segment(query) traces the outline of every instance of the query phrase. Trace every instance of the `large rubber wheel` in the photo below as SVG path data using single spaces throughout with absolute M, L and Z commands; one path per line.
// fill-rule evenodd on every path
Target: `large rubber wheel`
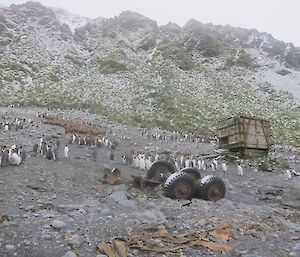
M 180 170 L 180 172 L 184 172 L 194 177 L 195 179 L 196 180 L 201 179 L 200 171 L 196 168 L 184 168 Z
M 164 195 L 167 197 L 174 199 L 190 199 L 194 197 L 196 190 L 196 186 L 194 177 L 184 172 L 178 172 L 174 173 L 169 177 L 165 183 L 164 188 Z
M 224 198 L 226 190 L 225 184 L 223 180 L 221 178 L 213 176 L 214 175 L 208 175 L 203 178 L 200 182 L 196 183 L 197 185 L 197 189 L 196 196 L 200 198 L 206 200 L 213 201 L 215 202 L 223 198 Z
M 158 162 L 154 162 L 147 173 L 147 179 L 150 179 L 156 181 L 160 181 L 165 182 L 170 175 L 175 172 L 176 168 L 170 163 L 167 161 L 156 161 Z

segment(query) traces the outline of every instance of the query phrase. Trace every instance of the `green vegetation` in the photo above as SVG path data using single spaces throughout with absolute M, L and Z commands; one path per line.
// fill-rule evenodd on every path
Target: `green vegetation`
M 243 49 L 239 51 L 238 56 L 236 60 L 236 64 L 240 66 L 246 67 L 246 68 L 250 67 L 254 65 L 254 63 L 250 55 L 247 53 L 246 53 Z
M 212 38 L 213 37 L 207 35 L 203 35 L 197 48 L 202 54 L 203 56 L 208 57 L 214 57 L 219 55 L 222 53 L 222 49 L 220 43 L 216 40 Z
M 195 66 L 195 64 L 192 59 L 191 56 L 188 51 L 184 48 L 179 48 L 170 46 L 166 46 L 159 49 L 159 51 L 164 58 L 170 60 L 175 61 L 173 62 L 177 65 L 176 66 L 183 70 L 187 70 L 186 71 L 193 69 Z
M 121 51 L 116 51 L 98 62 L 102 75 L 96 67 L 89 74 L 70 80 L 60 81 L 56 74 L 61 74 L 54 69 L 49 75 L 42 78 L 34 79 L 30 87 L 20 80 L 17 84 L 17 75 L 6 76 L 8 73 L 1 77 L 0 100 L 2 104 L 20 102 L 25 105 L 61 108 L 76 108 L 103 115 L 112 121 L 145 127 L 159 126 L 165 129 L 215 135 L 218 121 L 238 113 L 264 118 L 271 121 L 272 129 L 272 143 L 300 145 L 300 107 L 295 101 L 292 95 L 284 91 L 276 91 L 271 84 L 263 83 L 257 88 L 250 85 L 242 79 L 246 68 L 233 66 L 227 71 L 216 71 L 209 62 L 204 63 L 193 60 L 191 54 L 184 48 L 165 47 L 158 49 L 151 61 L 151 66 L 134 66 L 132 61 Z M 129 71 L 129 64 L 136 68 Z M 103 77 L 103 73 L 109 75 Z
M 139 48 L 140 48 L 146 51 L 152 49 L 156 46 L 156 42 L 155 38 L 150 37 L 148 38 L 143 39 L 143 40 L 140 44 Z
M 117 62 L 117 61 L 107 59 L 105 60 L 99 61 L 100 67 L 100 69 L 103 74 L 111 74 L 123 71 L 126 71 L 127 69 L 125 64 Z

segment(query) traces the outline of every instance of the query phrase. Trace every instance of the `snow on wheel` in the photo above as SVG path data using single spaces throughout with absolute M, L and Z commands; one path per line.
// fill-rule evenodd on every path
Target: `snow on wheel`
M 154 162 L 147 173 L 147 179 L 150 179 L 156 181 L 166 181 L 169 176 L 173 173 L 174 173 L 176 169 L 172 164 L 167 161 L 156 161 L 158 162 Z
M 195 179 L 190 175 L 184 172 L 178 172 L 174 173 L 169 177 L 165 183 L 164 188 L 164 195 L 167 197 L 174 199 L 190 199 L 194 197 L 196 190 Z
M 213 176 L 214 175 L 208 175 L 203 178 L 197 187 L 197 196 L 205 200 L 216 201 L 220 200 L 220 199 L 224 198 L 226 190 L 226 188 L 224 182 L 221 178 Z

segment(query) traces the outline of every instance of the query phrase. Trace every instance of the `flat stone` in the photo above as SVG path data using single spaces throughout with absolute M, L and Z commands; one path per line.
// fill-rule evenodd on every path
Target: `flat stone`
M 101 207 L 101 203 L 97 200 L 91 199 L 89 200 L 87 200 L 83 202 L 83 204 L 85 207 L 92 208 L 94 207 L 95 208 Z
M 31 241 L 27 240 L 24 240 L 24 244 L 28 246 L 31 244 Z
M 131 200 L 124 200 L 119 203 L 124 207 L 131 208 L 136 208 L 136 202 L 135 202 Z
M 70 204 L 61 204 L 57 206 L 58 209 L 68 211 L 78 210 L 84 208 L 84 205 L 80 205 L 76 204 L 78 205 Z
M 109 194 L 108 198 L 113 200 L 117 202 L 119 202 L 124 200 L 128 200 L 128 195 L 127 193 L 122 191 L 117 191 L 119 192 L 113 192 L 110 196 Z
M 162 222 L 166 221 L 166 218 L 162 212 L 156 211 L 152 210 L 154 211 L 147 211 L 140 213 L 134 213 L 137 218 L 137 219 L 141 219 L 143 223 L 155 222 L 159 221 Z
M 15 246 L 13 245 L 7 244 L 6 246 L 5 244 L 5 249 L 9 251 L 15 250 Z
M 282 196 L 282 201 L 281 199 L 282 204 L 288 206 L 296 208 L 300 208 L 300 188 L 295 188 L 293 189 L 292 189 L 287 192 Z
M 41 239 L 44 240 L 51 240 L 52 238 L 52 236 L 48 234 L 44 234 L 46 235 L 41 235 Z
M 110 210 L 106 208 L 102 210 L 101 211 L 101 215 L 104 216 L 108 216 L 113 215 L 113 212 Z
M 218 202 L 219 206 L 219 209 L 222 211 L 227 212 L 231 212 L 235 211 L 236 207 L 234 206 L 232 201 L 227 199 L 222 199 Z
M 279 217 L 273 217 L 273 219 L 279 223 L 280 223 L 284 226 L 289 230 L 295 232 L 300 232 L 300 225 L 297 224 L 292 222 Z
M 300 252 L 300 243 L 298 243 L 293 247 L 293 251 L 295 251 Z
M 77 255 L 71 251 L 67 251 L 62 257 L 77 257 Z
M 55 221 L 52 221 L 50 225 L 54 228 L 57 229 L 61 229 L 65 227 L 66 227 L 66 223 L 62 221 L 58 220 L 53 220 Z
M 26 208 L 25 206 L 25 211 L 31 211 L 31 212 L 35 211 L 35 207 L 33 206 L 27 206 Z
M 68 245 L 73 249 L 75 248 L 79 248 L 81 246 L 82 242 L 81 237 L 77 234 L 74 235 L 73 234 L 69 240 L 66 241 L 68 241 Z

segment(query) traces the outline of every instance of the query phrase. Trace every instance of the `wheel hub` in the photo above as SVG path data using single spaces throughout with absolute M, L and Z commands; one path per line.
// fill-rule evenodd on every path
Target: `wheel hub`
M 215 201 L 217 201 L 221 199 L 222 197 L 222 192 L 220 190 L 217 186 L 211 186 L 208 190 L 207 196 L 208 194 L 208 200 Z
M 183 181 L 179 183 L 178 184 L 175 189 L 175 192 L 174 192 L 177 199 L 186 199 L 190 196 L 192 189 L 190 184 L 184 181 Z

